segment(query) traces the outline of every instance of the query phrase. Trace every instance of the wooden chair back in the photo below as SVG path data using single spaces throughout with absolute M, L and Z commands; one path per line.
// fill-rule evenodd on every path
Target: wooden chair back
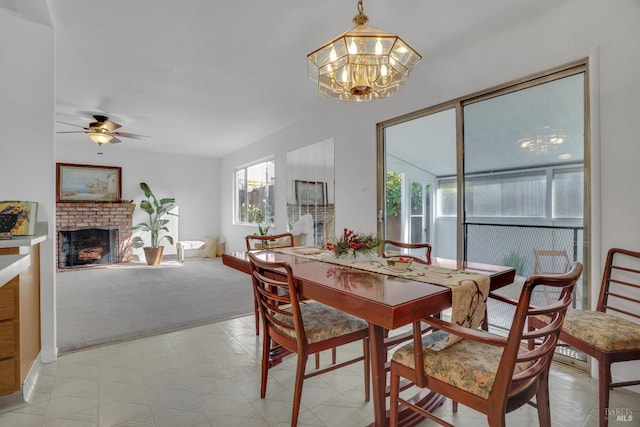
M 607 313 L 618 316 L 627 316 L 634 319 L 640 323 L 640 299 L 632 295 L 639 295 L 640 287 L 640 252 L 631 251 L 619 248 L 613 248 L 608 251 L 597 306 L 597 311 Z
M 282 234 L 264 235 L 249 235 L 245 236 L 246 247 L 247 251 L 260 250 L 278 247 L 294 247 L 294 237 L 292 233 L 280 233 Z M 254 303 L 255 327 L 255 331 L 256 337 L 260 332 L 260 319 L 258 303 L 257 299 Z
M 496 377 L 494 388 L 497 400 L 507 402 L 508 413 L 510 401 L 521 403 L 514 408 L 526 403 L 537 393 L 541 381 L 547 381 L 550 367 L 567 309 L 571 304 L 575 285 L 582 273 L 583 267 L 581 263 L 575 263 L 567 273 L 559 275 L 533 275 L 526 280 L 517 303 L 514 317 L 500 365 Z M 534 289 L 539 286 L 544 286 L 559 289 L 558 299 L 543 306 L 535 307 L 530 304 Z M 548 324 L 537 327 L 532 326 L 529 320 L 543 315 L 551 320 Z M 514 368 L 517 363 L 533 363 L 529 367 L 514 376 Z M 522 351 L 522 345 L 527 345 L 529 351 Z M 529 392 L 523 394 L 523 390 L 529 387 Z M 515 395 L 510 395 L 515 391 L 519 391 Z M 538 393 L 538 401 L 542 397 Z
M 285 262 L 268 262 L 256 257 L 253 253 L 249 253 L 252 268 L 251 272 L 255 295 L 258 303 L 260 317 L 264 328 L 269 330 L 269 334 L 278 342 L 287 342 L 286 347 L 296 351 L 303 351 L 306 346 L 306 338 L 299 307 L 299 298 L 294 278 L 289 264 Z M 280 270 L 280 275 L 273 271 Z
M 382 258 L 389 258 L 395 256 L 401 256 L 406 258 L 410 258 L 415 261 L 424 264 L 431 265 L 431 254 L 432 248 L 430 244 L 426 242 L 422 243 L 406 243 L 389 240 L 383 240 Z M 408 250 L 414 250 L 416 249 L 424 249 L 425 255 L 423 256 L 416 256 Z
M 246 247 L 247 251 L 258 249 L 265 249 L 279 247 L 294 247 L 294 237 L 292 233 L 279 233 L 281 234 L 265 235 L 247 235 L 245 238 Z

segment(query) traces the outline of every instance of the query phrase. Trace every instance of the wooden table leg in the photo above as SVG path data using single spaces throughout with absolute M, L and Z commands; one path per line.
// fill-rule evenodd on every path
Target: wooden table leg
M 386 407 L 387 387 L 387 347 L 385 344 L 385 332 L 384 328 L 370 324 L 370 350 L 372 377 L 374 416 L 374 422 L 368 427 L 385 427 L 389 425 L 389 412 Z M 427 389 L 422 389 L 413 397 L 408 400 L 430 412 L 444 403 L 444 397 Z M 398 421 L 399 425 L 405 427 L 415 426 L 425 420 L 422 416 L 406 408 L 399 410 Z
M 370 352 L 372 376 L 373 399 L 374 413 L 374 427 L 384 427 L 388 425 L 388 421 L 386 407 L 386 370 L 385 366 L 387 359 L 386 349 L 384 339 L 384 328 L 371 324 L 369 329 L 370 333 Z

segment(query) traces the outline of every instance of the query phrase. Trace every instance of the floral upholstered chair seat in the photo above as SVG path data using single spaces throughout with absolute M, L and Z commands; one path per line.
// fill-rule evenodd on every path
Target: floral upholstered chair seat
M 361 319 L 320 303 L 313 301 L 307 301 L 300 305 L 301 314 L 308 343 L 314 343 L 337 337 L 368 328 L 368 323 Z M 290 316 L 276 315 L 278 320 L 287 324 L 293 327 L 293 320 Z M 283 333 L 295 339 L 295 330 L 286 328 L 277 328 Z
M 447 334 L 441 331 L 423 336 L 423 349 L 425 374 L 486 399 L 491 392 L 503 350 L 499 347 L 482 344 L 474 341 L 464 339 L 442 350 L 434 351 L 429 348 L 437 342 L 446 339 Z M 393 360 L 414 370 L 415 366 L 413 343 L 409 343 L 396 350 L 393 355 Z M 515 365 L 514 374 L 520 373 L 532 364 L 519 363 Z
M 614 351 L 640 348 L 640 324 L 635 323 L 628 320 L 598 311 L 580 310 L 568 310 L 566 316 L 563 327 L 563 332 L 567 333 L 579 339 L 590 343 L 596 347 L 606 351 Z

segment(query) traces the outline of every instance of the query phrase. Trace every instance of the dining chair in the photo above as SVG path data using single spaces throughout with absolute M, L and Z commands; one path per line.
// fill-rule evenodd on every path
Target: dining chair
M 617 248 L 611 248 L 607 254 L 596 310 L 568 310 L 560 336 L 561 341 L 583 352 L 597 360 L 598 366 L 599 400 L 599 426 L 604 427 L 608 426 L 608 414 L 609 397 L 611 388 L 636 385 L 640 384 L 640 378 L 622 382 L 612 382 L 611 365 L 617 362 L 640 360 L 640 298 L 634 297 L 640 289 L 640 252 Z
M 246 247 L 247 251 L 259 249 L 264 249 L 280 247 L 294 247 L 294 237 L 292 233 L 279 233 L 281 234 L 263 235 L 249 235 L 245 236 Z
M 424 264 L 431 265 L 431 252 L 432 248 L 430 244 L 425 242 L 423 243 L 405 243 L 386 239 L 383 241 L 382 258 L 389 258 L 395 256 L 400 256 L 410 258 L 415 261 Z M 416 255 L 414 251 L 416 249 L 425 249 L 425 255 L 423 256 Z
M 294 247 L 294 236 L 290 233 L 280 233 L 282 234 L 268 235 L 249 235 L 245 236 L 246 247 L 247 251 L 269 249 L 268 242 L 278 242 L 278 247 Z M 260 319 L 257 299 L 254 303 L 255 331 L 256 337 L 260 332 Z
M 576 263 L 569 272 L 563 275 L 531 276 L 525 281 L 518 301 L 502 296 L 490 294 L 501 301 L 515 306 L 515 314 L 507 337 L 498 336 L 479 329 L 474 330 L 455 325 L 433 316 L 423 320 L 438 331 L 422 335 L 419 322 L 414 323 L 414 336 L 412 342 L 401 347 L 394 352 L 391 361 L 390 400 L 390 412 L 391 426 L 397 426 L 399 403 L 418 414 L 446 426 L 452 426 L 434 414 L 416 406 L 399 395 L 401 377 L 453 400 L 456 411 L 458 402 L 486 415 L 490 426 L 505 426 L 505 414 L 527 404 L 535 396 L 540 426 L 551 426 L 548 387 L 549 369 L 567 308 L 571 304 L 573 288 L 582 271 L 582 264 Z M 550 286 L 561 290 L 556 301 L 548 305 L 536 307 L 530 305 L 532 293 L 537 286 Z M 446 337 L 448 333 L 458 335 L 463 339 L 441 350 L 434 350 L 429 347 L 438 340 Z M 542 315 L 549 316 L 551 322 L 538 328 L 531 327 L 527 321 L 532 317 Z
M 249 235 L 245 236 L 245 239 L 247 251 L 258 250 L 262 250 L 270 248 L 280 248 L 293 247 L 295 241 L 293 233 L 280 233 L 282 234 L 266 235 Z M 257 299 L 254 299 L 254 306 L 255 328 L 256 337 L 260 332 L 260 319 Z M 332 363 L 335 364 L 337 359 L 336 349 L 334 347 L 331 353 L 332 359 Z M 315 359 L 316 368 L 319 368 L 320 364 L 320 354 L 316 352 Z M 262 245 L 266 242 L 276 242 L 264 247 Z
M 414 261 L 422 264 L 431 265 L 431 254 L 432 248 L 430 244 L 426 242 L 422 243 L 407 243 L 386 239 L 383 241 L 381 255 L 384 258 L 388 258 L 400 256 L 411 259 Z M 390 330 L 384 330 L 385 340 L 385 347 L 389 349 L 393 348 L 410 339 L 412 335 L 411 331 L 403 330 L 405 331 L 390 336 Z M 429 331 L 433 328 L 423 323 L 423 334 Z M 424 257 L 420 256 L 415 253 L 417 249 L 424 249 Z M 409 384 L 405 387 L 408 388 Z
M 315 301 L 302 302 L 290 265 L 285 262 L 273 262 L 261 260 L 255 253 L 249 252 L 252 280 L 255 294 L 259 303 L 259 312 L 264 326 L 263 335 L 260 395 L 263 399 L 266 395 L 270 351 L 273 342 L 297 354 L 297 362 L 291 422 L 291 426 L 296 426 L 301 402 L 303 383 L 305 379 L 362 361 L 364 365 L 364 386 L 365 400 L 369 402 L 370 376 L 370 366 L 368 336 L 369 327 L 367 322 L 354 316 Z M 306 374 L 306 366 L 309 355 L 361 340 L 364 354 Z

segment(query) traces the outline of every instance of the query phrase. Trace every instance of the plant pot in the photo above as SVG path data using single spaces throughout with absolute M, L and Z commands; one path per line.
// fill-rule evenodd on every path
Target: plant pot
M 159 265 L 162 260 L 164 246 L 158 247 L 144 247 L 144 252 L 147 265 Z

